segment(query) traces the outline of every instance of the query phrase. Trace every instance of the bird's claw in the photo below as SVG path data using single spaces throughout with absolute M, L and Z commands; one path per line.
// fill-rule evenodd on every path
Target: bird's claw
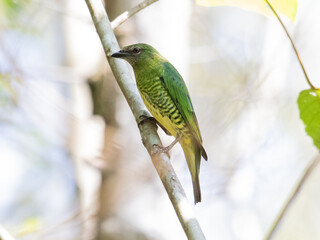
M 153 152 L 158 153 L 167 153 L 169 157 L 170 157 L 168 153 L 175 145 L 181 138 L 181 135 L 178 135 L 176 139 L 169 145 L 166 147 L 159 146 L 158 144 L 153 144 L 153 147 L 157 149 Z
M 153 147 L 156 148 L 157 153 L 169 153 L 167 152 L 171 149 L 168 147 L 161 147 L 161 146 L 157 144 L 153 144 Z
M 172 148 L 167 147 L 163 147 L 157 144 L 153 144 L 152 146 L 153 148 L 153 153 L 152 151 L 153 156 L 155 154 L 166 153 L 170 159 L 170 157 L 169 150 Z

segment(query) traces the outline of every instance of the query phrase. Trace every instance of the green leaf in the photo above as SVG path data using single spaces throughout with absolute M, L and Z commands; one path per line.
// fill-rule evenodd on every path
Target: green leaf
M 319 149 L 320 149 L 320 89 L 315 90 L 311 89 L 301 91 L 298 98 L 298 105 L 300 112 L 300 117 L 304 123 L 306 127 L 305 129 L 307 134 L 312 138 L 315 146 Z
M 229 6 L 238 7 L 245 10 L 257 12 L 264 15 L 271 16 L 273 15 L 272 11 L 269 8 L 265 1 L 266 0 L 196 0 L 196 4 L 203 6 Z M 273 7 L 274 7 L 278 14 L 282 14 L 286 16 L 287 16 L 293 23 L 296 16 L 298 4 L 297 0 L 269 0 L 269 1 Z

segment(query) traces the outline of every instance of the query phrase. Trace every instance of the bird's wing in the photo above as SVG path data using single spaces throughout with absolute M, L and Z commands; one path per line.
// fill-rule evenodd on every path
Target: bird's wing
M 191 132 L 202 150 L 203 155 L 206 160 L 207 156 L 202 146 L 202 140 L 199 128 L 198 123 L 193 107 L 187 88 L 184 81 L 181 76 L 178 72 L 173 66 L 173 65 L 168 62 L 163 63 L 164 68 L 164 72 L 162 78 L 161 76 L 161 81 L 163 81 L 164 85 L 175 104 L 182 116 Z

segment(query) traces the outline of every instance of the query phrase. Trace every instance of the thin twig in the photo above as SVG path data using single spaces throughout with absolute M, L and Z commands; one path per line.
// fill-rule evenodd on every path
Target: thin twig
M 175 173 L 168 157 L 166 154 L 160 153 L 154 154 L 156 149 L 154 146 L 156 144 L 162 146 L 154 124 L 150 121 L 145 121 L 141 124 L 138 124 L 143 143 L 152 158 L 153 163 L 164 186 L 170 199 L 183 228 L 189 240 L 204 240 L 205 238 L 198 222 L 195 217 L 194 211 L 192 206 L 187 199 L 184 191 Z M 135 82 L 127 65 L 124 61 L 110 57 L 111 54 L 119 50 L 119 46 L 101 0 L 85 0 L 87 4 L 95 26 L 101 41 L 110 66 L 117 81 L 129 105 L 137 123 L 141 122 L 139 117 L 148 115 L 141 98 L 139 95 Z
M 147 7 L 153 3 L 159 1 L 157 0 L 146 0 L 141 3 L 137 5 L 131 9 L 124 12 L 114 19 L 111 23 L 112 30 L 116 28 L 123 23 L 128 19 L 143 9 Z
M 309 164 L 305 169 L 302 175 L 299 180 L 298 180 L 289 197 L 281 209 L 281 210 L 276 218 L 272 224 L 264 239 L 266 240 L 270 240 L 273 236 L 279 226 L 281 221 L 285 215 L 288 211 L 289 208 L 292 204 L 295 198 L 296 198 L 306 181 L 310 176 L 319 163 L 320 161 L 320 156 L 316 156 Z
M 56 232 L 61 231 L 61 228 L 66 227 L 67 224 L 72 223 L 77 221 L 80 216 L 81 216 L 82 212 L 78 211 L 76 213 L 69 217 L 56 224 L 43 229 L 38 229 L 40 230 L 36 231 L 33 238 L 37 240 L 40 240 L 46 238 L 43 236 L 47 236 Z M 89 209 L 88 210 L 89 212 Z
M 271 4 L 268 0 L 265 0 L 265 1 L 268 5 L 274 14 L 277 18 L 284 30 L 286 34 L 290 41 L 296 55 L 302 69 L 305 76 L 307 82 L 312 89 L 316 90 L 316 88 L 311 82 L 304 67 L 304 66 L 293 41 L 285 26 L 280 17 L 275 10 Z

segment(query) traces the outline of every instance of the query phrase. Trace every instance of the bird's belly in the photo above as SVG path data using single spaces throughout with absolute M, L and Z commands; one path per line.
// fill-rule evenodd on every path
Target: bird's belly
M 168 101 L 166 101 L 170 103 L 166 104 L 160 104 L 163 102 L 167 102 L 163 99 L 155 100 L 144 94 L 141 94 L 143 100 L 147 108 L 155 119 L 166 129 L 169 131 L 172 136 L 177 137 L 177 135 L 183 130 L 181 129 L 185 129 L 185 123 L 182 118 L 182 117 L 173 102 Z

